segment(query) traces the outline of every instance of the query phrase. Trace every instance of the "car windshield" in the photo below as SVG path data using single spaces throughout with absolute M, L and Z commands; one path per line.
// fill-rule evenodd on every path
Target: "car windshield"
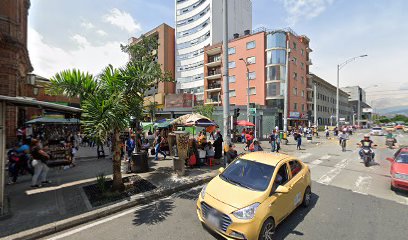
M 408 164 L 408 153 L 403 153 L 405 154 L 401 154 L 396 158 L 396 162 L 399 163 L 403 163 Z
M 380 128 L 374 127 L 376 128 L 372 128 L 372 130 L 382 130 L 382 128 Z
M 220 176 L 221 179 L 232 184 L 245 188 L 258 191 L 265 191 L 270 183 L 275 167 L 261 163 L 242 159 L 238 159 L 231 163 Z

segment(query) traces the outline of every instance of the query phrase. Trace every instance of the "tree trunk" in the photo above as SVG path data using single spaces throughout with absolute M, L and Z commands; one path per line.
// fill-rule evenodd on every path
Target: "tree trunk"
M 117 129 L 115 129 L 114 134 L 114 145 L 113 164 L 113 180 L 112 191 L 123 191 L 124 189 L 124 185 L 122 179 L 121 166 L 121 162 L 120 137 L 120 131 Z

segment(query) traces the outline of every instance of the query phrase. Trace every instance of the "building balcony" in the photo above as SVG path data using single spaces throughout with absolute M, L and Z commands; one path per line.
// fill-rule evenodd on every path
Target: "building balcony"
M 214 48 L 207 50 L 206 51 L 207 55 L 211 56 L 214 55 L 220 54 L 222 52 L 221 47 L 222 46 Z
M 209 83 L 207 89 L 204 91 L 210 92 L 214 92 L 221 91 L 221 83 L 219 82 L 215 82 L 217 83 Z
M 206 99 L 205 103 L 206 105 L 217 104 L 221 104 L 221 99 L 215 98 L 210 98 Z
M 312 60 L 310 59 L 306 61 L 306 64 L 309 65 L 313 65 Z
M 313 51 L 309 46 L 308 48 L 307 46 L 306 51 L 309 53 L 313 52 Z
M 215 56 L 211 57 L 213 56 L 208 57 L 208 63 L 205 65 L 209 67 L 214 67 L 221 66 L 221 55 L 217 55 Z
M 208 76 L 206 76 L 206 79 L 211 80 L 216 79 L 220 79 L 221 77 L 221 69 L 216 69 L 218 70 L 208 71 Z
M 313 99 L 311 98 L 307 98 L 306 102 L 307 100 L 307 104 L 313 104 Z

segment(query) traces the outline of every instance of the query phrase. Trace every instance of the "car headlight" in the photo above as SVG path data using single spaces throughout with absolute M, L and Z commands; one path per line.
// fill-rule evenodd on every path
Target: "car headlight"
M 242 209 L 238 210 L 234 212 L 233 213 L 234 216 L 240 219 L 247 220 L 248 220 L 252 219 L 255 215 L 256 211 L 260 204 L 261 203 L 255 203 L 251 205 Z
M 202 189 L 200 193 L 202 199 L 204 199 L 207 185 L 205 185 Z
M 396 173 L 394 174 L 394 178 L 404 180 L 408 180 L 408 175 Z

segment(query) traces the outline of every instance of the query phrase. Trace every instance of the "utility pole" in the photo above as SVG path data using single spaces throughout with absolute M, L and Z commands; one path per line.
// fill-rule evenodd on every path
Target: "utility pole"
M 284 127 L 283 131 L 286 132 L 287 132 L 288 128 L 288 109 L 289 87 L 289 55 L 290 51 L 289 46 L 289 40 L 287 40 L 286 47 L 286 78 L 285 82 L 284 101 Z
M 340 65 L 337 65 L 337 81 L 336 98 L 336 127 L 339 128 L 339 77 Z
M 224 128 L 223 130 L 225 142 L 223 143 L 229 145 L 231 142 L 230 136 L 229 131 L 230 133 L 229 120 L 230 113 L 229 92 L 229 84 L 228 61 L 228 15 L 227 0 L 223 0 L 223 58 L 224 56 L 223 63 L 223 71 L 224 69 L 223 78 L 223 120 Z
M 247 121 L 250 122 L 250 86 L 249 71 L 248 64 L 246 60 L 242 58 L 238 59 L 242 61 L 243 61 L 246 67 L 247 77 Z
M 314 99 L 314 124 L 317 129 L 318 126 L 317 111 L 317 85 L 315 81 L 314 83 L 314 97 L 313 95 Z

